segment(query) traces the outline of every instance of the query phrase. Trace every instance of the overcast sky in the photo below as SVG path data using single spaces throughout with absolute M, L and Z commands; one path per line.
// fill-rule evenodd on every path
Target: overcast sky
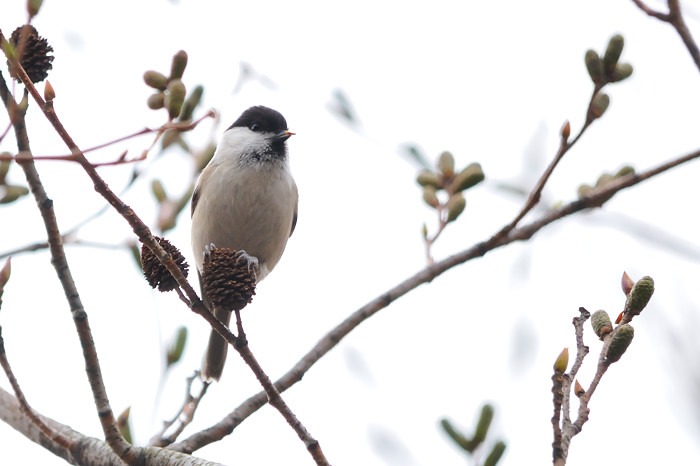
M 420 231 L 423 221 L 433 230 L 436 224 L 414 181 L 417 168 L 401 148 L 416 143 L 432 161 L 443 149 L 454 152 L 459 167 L 478 160 L 488 181 L 468 193 L 466 212 L 439 240 L 433 251 L 437 260 L 487 237 L 513 218 L 523 200 L 498 188 L 505 182 L 529 189 L 558 146 L 558 130 L 567 118 L 576 132 L 583 121 L 592 86 L 582 60 L 587 48 L 603 51 L 611 34 L 622 33 L 627 43 L 621 59 L 635 66 L 633 78 L 610 86 L 611 108 L 562 162 L 545 193 L 548 204 L 574 199 L 578 185 L 629 163 L 641 170 L 698 148 L 700 75 L 673 29 L 641 13 L 631 1 L 371 2 L 61 1 L 47 1 L 34 23 L 55 49 L 54 69 L 48 78 L 56 90 L 56 111 L 80 147 L 89 147 L 162 122 L 164 114 L 148 110 L 142 75 L 147 68 L 168 72 L 171 55 L 181 48 L 190 54 L 184 82 L 206 86 L 202 109 L 215 108 L 221 118 L 203 123 L 190 139 L 199 145 L 218 135 L 246 108 L 260 103 L 282 111 L 296 136 L 288 141 L 292 167 L 300 192 L 299 222 L 283 258 L 244 313 L 250 346 L 273 379 L 288 369 L 322 336 L 355 309 L 419 270 L 425 263 Z M 608 372 L 592 402 L 590 421 L 572 443 L 569 464 L 698 464 L 697 398 L 688 398 L 686 372 L 697 365 L 697 351 L 679 355 L 673 349 L 693 341 L 698 320 L 697 287 L 700 225 L 695 212 L 700 166 L 694 163 L 618 195 L 604 210 L 557 223 L 525 244 L 513 245 L 457 268 L 408 295 L 363 324 L 283 396 L 335 465 L 463 465 L 464 457 L 440 432 L 437 421 L 445 415 L 467 430 L 486 399 L 496 404 L 495 436 L 509 443 L 503 466 L 551 462 L 551 365 L 563 347 L 575 348 L 572 320 L 579 306 L 617 313 L 625 301 L 618 284 L 624 269 L 635 279 L 651 274 L 658 290 L 647 311 L 635 322 L 636 338 L 626 356 Z M 112 406 L 118 412 L 131 405 L 137 442 L 145 443 L 182 398 L 184 379 L 199 365 L 209 333 L 205 322 L 194 316 L 172 295 L 155 294 L 142 280 L 127 250 L 68 246 L 69 260 L 91 321 Z M 8 356 L 32 406 L 90 436 L 102 437 L 70 316 L 46 252 L 16 255 L 0 315 Z M 312 464 L 305 449 L 275 410 L 265 406 L 228 438 L 195 454 L 227 464 Z M 82 220 L 104 205 L 78 168 L 65 163 L 44 162 L 38 166 L 64 229 Z M 170 193 L 179 193 L 191 177 L 191 163 L 173 150 L 159 159 L 142 163 L 148 169 L 124 198 L 151 225 L 157 210 L 148 186 L 153 178 L 162 179 Z M 211 388 L 191 429 L 206 428 L 260 388 L 247 367 L 231 355 L 221 383 Z M 43 238 L 43 226 L 30 198 L 0 209 L 0 253 Z M 64 464 L 1 423 L 0 463 Z M 184 359 L 171 374 L 157 406 L 161 348 L 180 324 L 192 332 Z M 111 212 L 81 230 L 80 239 L 117 245 L 133 238 L 125 222 Z M 62 154 L 66 150 L 34 107 L 29 128 L 34 154 Z M 23 21 L 23 0 L 4 4 L 0 26 L 6 36 Z M 359 120 L 353 126 L 331 112 L 337 89 L 347 96 Z M 188 214 L 168 236 L 190 259 Z M 144 137 L 93 155 L 109 161 L 128 148 L 133 155 L 150 143 Z M 126 184 L 132 166 L 100 169 L 116 191 Z M 600 343 L 586 330 L 592 353 L 580 376 L 585 386 L 590 380 Z M 264 77 L 238 85 L 242 62 Z M 690 9 L 687 18 L 691 31 L 700 37 L 699 11 Z M 21 170 L 13 166 L 10 180 L 22 182 Z M 14 150 L 11 138 L 4 139 L 0 150 Z

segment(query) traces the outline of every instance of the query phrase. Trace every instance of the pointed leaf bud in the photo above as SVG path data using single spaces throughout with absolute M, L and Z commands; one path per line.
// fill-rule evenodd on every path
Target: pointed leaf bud
M 205 147 L 202 151 L 198 152 L 195 159 L 197 169 L 198 173 L 202 171 L 213 157 L 216 150 L 216 144 L 211 143 Z
M 569 138 L 570 136 L 571 126 L 569 120 L 565 121 L 560 131 L 561 139 L 566 142 Z
M 162 183 L 159 179 L 154 179 L 151 184 L 151 190 L 158 203 L 162 203 L 168 199 L 167 194 Z
M 171 67 L 170 80 L 177 80 L 181 79 L 184 73 L 185 69 L 187 65 L 188 57 L 187 53 L 183 50 L 180 50 L 174 55 L 172 60 Z
M 157 71 L 153 70 L 149 70 L 144 73 L 143 78 L 146 85 L 153 88 L 158 90 L 163 91 L 167 88 L 168 82 L 168 78 L 163 74 Z
M 577 379 L 575 381 L 575 385 L 574 392 L 577 397 L 580 397 L 584 395 L 585 394 L 585 390 Z
M 127 407 L 117 418 L 117 426 L 121 434 L 128 443 L 132 443 L 132 437 L 130 425 L 130 407 Z
M 449 178 L 454 175 L 455 165 L 455 161 L 453 155 L 449 151 L 445 151 L 440 154 L 437 165 L 444 177 Z
M 44 91 L 44 100 L 47 102 L 53 101 L 55 99 L 56 95 L 55 91 L 49 80 L 45 80 Z
M 416 179 L 417 183 L 421 186 L 425 187 L 426 186 L 431 186 L 437 189 L 441 188 L 441 184 L 437 174 L 429 170 L 422 170 L 418 175 Z
M 645 276 L 638 280 L 632 288 L 627 298 L 625 305 L 624 312 L 631 315 L 639 315 L 648 303 L 654 292 L 654 282 L 652 278 L 648 276 Z
M 497 441 L 494 445 L 491 451 L 484 461 L 483 466 L 496 466 L 501 458 L 506 449 L 506 444 L 502 441 Z
M 187 328 L 181 325 L 177 330 L 174 342 L 168 349 L 166 356 L 166 366 L 169 367 L 174 364 L 178 362 L 181 358 L 186 344 L 188 333 Z
M 475 431 L 474 435 L 473 440 L 477 445 L 483 442 L 487 435 L 492 421 L 494 416 L 494 409 L 492 405 L 486 402 L 482 407 Z
M 623 63 L 616 65 L 613 71 L 610 76 L 610 82 L 619 82 L 628 78 L 633 74 L 633 68 L 631 64 L 626 63 Z
M 475 450 L 477 445 L 475 445 L 473 441 L 469 439 L 460 432 L 452 425 L 448 419 L 443 418 L 440 422 L 441 427 L 450 438 L 460 447 L 464 450 L 471 453 Z
M 29 193 L 29 189 L 23 186 L 13 185 L 5 185 L 3 189 L 4 193 L 0 195 L 0 204 L 7 204 L 13 202 L 24 196 Z
M 35 16 L 37 15 L 42 5 L 43 1 L 44 0 L 27 0 L 27 5 L 26 3 L 27 11 L 30 20 Z
M 611 76 L 618 62 L 624 47 L 624 39 L 621 35 L 617 34 L 610 39 L 603 58 L 603 65 L 606 75 Z
M 592 50 L 588 50 L 585 55 L 585 61 L 586 67 L 590 77 L 594 84 L 602 83 L 603 78 L 603 63 L 599 55 L 596 51 Z
M 463 193 L 458 193 L 451 196 L 448 201 L 446 206 L 447 210 L 447 216 L 446 220 L 448 223 L 454 221 L 461 215 L 464 210 L 466 206 L 466 200 L 462 194 Z
M 481 166 L 479 163 L 472 163 L 465 168 L 458 174 L 454 178 L 448 190 L 452 193 L 457 193 L 470 188 L 485 180 L 485 176 Z
M 426 224 L 424 222 L 422 225 L 421 232 L 423 239 L 427 239 L 428 235 L 428 229 Z
M 430 207 L 436 208 L 439 204 L 439 200 L 437 196 L 436 189 L 430 185 L 425 185 L 423 191 L 423 199 Z
M 625 324 L 618 326 L 612 335 L 612 338 L 606 354 L 606 359 L 611 363 L 618 361 L 625 352 L 631 343 L 634 336 L 634 330 L 632 326 L 628 324 Z
M 188 121 L 192 120 L 194 109 L 199 105 L 204 90 L 203 86 L 200 85 L 195 87 L 187 98 L 184 102 L 179 116 L 179 120 L 184 121 Z
M 626 297 L 627 296 L 628 296 L 633 287 L 635 283 L 634 282 L 629 275 L 625 272 L 624 271 L 621 280 L 621 284 L 622 290 Z
M 600 118 L 604 114 L 608 107 L 610 102 L 610 98 L 607 94 L 598 92 L 595 96 L 592 101 L 589 110 L 589 119 L 594 120 Z
M 177 117 L 180 113 L 186 96 L 186 89 L 184 83 L 178 79 L 169 81 L 166 91 L 167 91 L 164 101 L 165 106 L 168 110 L 170 118 L 173 119 Z
M 553 368 L 554 368 L 555 374 L 564 374 L 568 366 L 569 358 L 569 353 L 568 348 L 564 348 L 559 355 L 555 361 Z
M 607 312 L 603 310 L 598 310 L 592 314 L 591 320 L 591 324 L 596 335 L 602 340 L 604 337 L 606 335 L 613 331 L 612 323 L 609 316 Z

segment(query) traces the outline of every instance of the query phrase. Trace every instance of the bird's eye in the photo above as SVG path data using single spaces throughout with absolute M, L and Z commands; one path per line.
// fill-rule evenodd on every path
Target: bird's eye
M 260 126 L 256 123 L 254 123 L 249 126 L 250 130 L 256 132 L 260 131 Z

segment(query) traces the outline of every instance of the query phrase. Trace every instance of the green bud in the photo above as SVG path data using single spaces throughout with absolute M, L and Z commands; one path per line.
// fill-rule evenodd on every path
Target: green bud
M 192 120 L 194 110 L 200 103 L 204 88 L 200 85 L 195 87 L 187 98 L 184 102 L 179 116 L 179 120 L 183 121 L 187 121 Z
M 182 138 L 180 132 L 173 129 L 169 129 L 164 132 L 162 137 L 161 142 L 162 149 L 165 149 L 176 143 L 180 143 Z
M 436 190 L 432 185 L 424 186 L 423 193 L 423 200 L 431 207 L 435 208 L 439 205 L 439 201 L 437 195 Z
M 27 5 L 26 3 L 27 11 L 28 15 L 30 19 L 37 15 L 42 5 L 43 1 L 44 0 L 27 0 Z
M 555 362 L 553 367 L 556 374 L 564 374 L 568 366 L 569 358 L 569 353 L 568 348 L 564 348 L 558 356 Z
M 492 405 L 487 403 L 482 406 L 480 415 L 477 424 L 473 440 L 477 445 L 484 441 L 487 435 L 492 421 L 494 416 L 494 409 Z
M 589 117 L 593 120 L 600 118 L 604 114 L 608 107 L 610 102 L 610 98 L 607 94 L 599 92 L 595 96 L 592 101 L 589 110 Z
M 635 173 L 635 169 L 631 166 L 630 165 L 626 165 L 622 167 L 621 167 L 614 176 L 617 178 L 629 175 Z
M 418 175 L 416 179 L 417 183 L 421 186 L 425 187 L 426 186 L 431 186 L 437 189 L 441 188 L 441 184 L 437 174 L 429 170 L 422 170 Z
M 424 223 L 422 224 L 421 233 L 423 238 L 426 239 L 427 239 L 428 235 L 428 229 L 426 224 Z
M 464 450 L 471 453 L 476 449 L 477 445 L 471 440 L 467 438 L 461 433 L 455 429 L 450 422 L 446 419 L 442 419 L 440 422 L 441 426 L 447 435 L 460 447 Z
M 610 182 L 614 180 L 614 176 L 607 173 L 604 173 L 600 175 L 596 181 L 595 186 L 597 188 L 603 187 L 610 183 Z
M 188 333 L 186 327 L 178 327 L 176 335 L 175 340 L 171 347 L 168 349 L 166 357 L 166 364 L 168 367 L 179 361 L 181 358 L 186 344 Z
M 170 118 L 173 119 L 179 115 L 185 99 L 186 89 L 182 81 L 178 79 L 174 79 L 169 82 L 167 88 L 167 93 L 165 97 L 164 103 L 169 113 Z
M 141 259 L 141 252 L 140 248 L 138 244 L 134 242 L 133 241 L 130 245 L 129 243 L 129 249 L 132 257 L 139 268 L 139 269 L 143 270 Z
M 164 103 L 165 97 L 164 93 L 158 91 L 157 93 L 150 95 L 147 101 L 147 104 L 149 108 L 154 110 L 158 110 L 164 107 Z
M 158 90 L 163 91 L 167 88 L 168 84 L 168 78 L 160 72 L 153 70 L 149 70 L 144 73 L 143 78 L 146 85 L 153 88 Z
M 594 84 L 598 84 L 602 82 L 603 78 L 603 63 L 600 57 L 596 51 L 592 50 L 588 50 L 585 55 L 585 61 L 586 67 L 590 77 Z
M 631 64 L 626 63 L 622 63 L 615 66 L 615 68 L 610 75 L 610 82 L 618 82 L 626 79 L 630 77 L 633 73 L 633 68 Z
M 21 197 L 26 195 L 30 192 L 26 187 L 22 186 L 14 185 L 5 185 L 1 191 L 5 191 L 0 198 L 0 204 L 5 204 L 13 202 L 17 200 Z
M 453 193 L 457 193 L 470 188 L 485 180 L 485 176 L 480 164 L 478 163 L 472 163 L 465 168 L 458 174 L 454 178 L 448 190 Z
M 444 177 L 449 178 L 454 175 L 455 165 L 455 161 L 453 155 L 449 151 L 445 151 L 440 154 L 437 165 Z
M 13 155 L 8 152 L 1 152 L 0 156 L 5 159 L 0 160 L 0 184 L 4 184 L 5 180 L 11 164 L 11 160 L 7 160 Z
M 648 276 L 644 276 L 635 283 L 627 297 L 627 299 L 624 312 L 631 315 L 639 315 L 648 303 L 654 292 L 654 282 L 652 278 Z
M 211 143 L 205 147 L 202 151 L 197 154 L 196 159 L 196 164 L 198 172 L 200 172 L 206 167 L 209 162 L 213 157 L 216 150 L 216 144 Z
M 185 69 L 187 65 L 188 57 L 187 53 L 183 50 L 180 50 L 174 55 L 172 60 L 171 67 L 170 79 L 181 79 L 184 73 Z
M 606 354 L 606 359 L 611 363 L 618 361 L 626 351 L 631 343 L 634 336 L 634 330 L 632 326 L 628 324 L 624 324 L 617 327 L 612 335 L 612 338 Z
M 167 200 L 167 194 L 160 180 L 154 179 L 151 184 L 151 190 L 158 203 L 161 203 Z
M 132 438 L 129 419 L 130 419 L 130 407 L 127 407 L 117 418 L 117 426 L 121 434 L 127 442 L 132 443 Z
M 624 38 L 618 34 L 612 37 L 609 41 L 607 48 L 603 57 L 603 64 L 605 73 L 610 77 L 613 73 L 623 50 L 624 46 Z
M 612 323 L 610 318 L 607 312 L 603 310 L 598 310 L 592 314 L 591 319 L 591 324 L 596 335 L 602 340 L 605 336 L 613 331 Z
M 483 466 L 496 466 L 501 458 L 506 449 L 506 444 L 502 441 L 497 441 L 494 445 L 491 451 L 483 463 Z
M 592 194 L 594 190 L 594 188 L 587 184 L 582 184 L 578 187 L 577 191 L 577 195 L 579 199 L 585 198 L 586 197 Z
M 450 197 L 447 203 L 447 217 L 446 219 L 448 223 L 454 221 L 461 215 L 464 210 L 466 206 L 466 200 L 462 193 L 457 193 Z

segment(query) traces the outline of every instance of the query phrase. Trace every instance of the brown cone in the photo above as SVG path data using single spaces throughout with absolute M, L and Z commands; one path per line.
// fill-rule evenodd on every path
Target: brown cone
M 16 29 L 11 35 L 10 40 L 15 49 L 20 63 L 33 83 L 37 83 L 44 80 L 48 75 L 48 71 L 52 69 L 52 63 L 54 56 L 49 54 L 53 52 L 53 47 L 49 45 L 47 40 L 39 36 L 37 30 L 31 25 L 26 24 Z M 10 75 L 19 82 L 21 81 L 10 66 Z
M 230 311 L 240 310 L 252 301 L 255 291 L 256 278 L 247 261 L 239 259 L 235 250 L 224 248 L 213 248 L 205 257 L 202 276 L 203 276 L 202 286 L 210 304 L 217 309 Z
M 164 265 L 159 260 L 147 246 L 143 245 L 141 251 L 141 262 L 143 271 L 146 278 L 151 287 L 156 288 L 162 292 L 170 291 L 178 287 L 177 282 Z M 187 276 L 189 266 L 186 262 L 183 255 L 174 245 L 164 238 L 156 237 L 156 239 L 163 249 L 170 254 L 177 265 L 186 277 Z

